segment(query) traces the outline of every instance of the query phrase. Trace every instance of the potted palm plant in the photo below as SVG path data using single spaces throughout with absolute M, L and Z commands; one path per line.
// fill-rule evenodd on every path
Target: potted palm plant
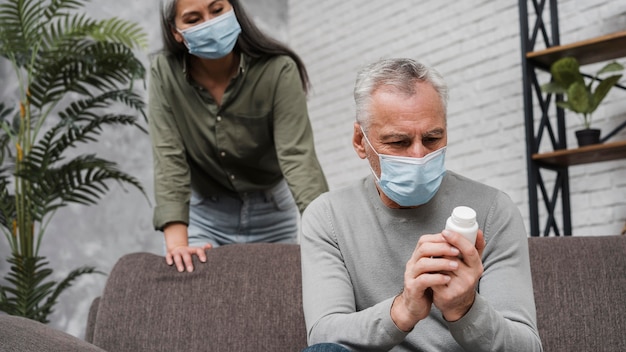
M 58 209 L 72 203 L 88 205 L 96 203 L 108 190 L 107 182 L 115 181 L 134 186 L 146 195 L 138 179 L 118 169 L 117 164 L 92 154 L 72 156 L 68 151 L 84 144 L 97 142 L 105 126 L 128 126 L 143 129 L 138 120 L 141 114 L 145 118 L 143 97 L 133 90 L 133 83 L 145 78 L 145 68 L 135 54 L 135 50 L 146 47 L 146 35 L 137 24 L 118 19 L 92 20 L 80 11 L 87 0 L 4 0 L 0 5 L 0 59 L 10 64 L 15 75 L 11 81 L 18 85 L 18 97 L 0 100 L 0 227 L 10 247 L 9 269 L 0 288 L 0 311 L 46 322 L 61 293 L 81 275 L 97 272 L 96 268 L 85 266 L 72 271 L 60 282 L 49 279 L 53 272 L 46 258 L 39 255 L 40 246 L 48 223 Z
M 561 108 L 572 111 L 582 116 L 584 129 L 575 131 L 579 146 L 581 146 L 600 143 L 600 130 L 591 128 L 591 123 L 592 113 L 596 110 L 613 86 L 615 86 L 622 76 L 620 75 L 613 75 L 600 79 L 601 76 L 609 73 L 618 72 L 624 69 L 623 65 L 616 62 L 609 63 L 603 67 L 587 82 L 585 82 L 585 77 L 580 71 L 580 65 L 577 59 L 573 57 L 565 57 L 556 61 L 551 65 L 550 70 L 552 77 L 552 81 L 541 86 L 543 92 L 550 93 L 563 94 L 565 99 L 556 103 Z

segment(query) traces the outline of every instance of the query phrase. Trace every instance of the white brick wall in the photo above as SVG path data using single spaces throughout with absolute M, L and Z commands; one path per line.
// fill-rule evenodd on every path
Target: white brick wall
M 434 66 L 444 75 L 451 89 L 448 120 L 449 134 L 448 168 L 505 191 L 518 206 L 524 217 L 528 219 L 528 203 L 518 4 L 514 1 L 479 1 L 405 0 L 374 2 L 354 0 L 289 0 L 289 43 L 302 57 L 307 64 L 314 88 L 308 100 L 319 156 L 332 188 L 344 186 L 370 172 L 365 161 L 358 158 L 350 145 L 355 111 L 352 92 L 356 71 L 363 65 L 382 57 L 409 56 Z M 626 160 L 570 167 L 571 203 L 574 235 L 619 234 L 626 220 Z M 626 29 L 626 3 L 607 0 L 559 0 L 561 43 L 567 43 Z M 608 131 L 626 119 L 626 92 L 615 88 L 600 109 L 594 115 L 594 125 Z M 571 147 L 575 146 L 574 130 L 581 123 L 576 116 L 568 116 L 568 140 Z M 611 140 L 625 139 L 624 131 Z M 548 173 L 543 176 L 548 179 L 554 178 Z

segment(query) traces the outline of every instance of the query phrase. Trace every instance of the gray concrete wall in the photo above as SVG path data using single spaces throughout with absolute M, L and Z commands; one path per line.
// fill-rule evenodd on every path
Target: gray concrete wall
M 95 152 L 100 156 L 118 162 L 121 169 L 138 178 L 145 187 L 149 200 L 133 188 L 124 188 L 117 184 L 111 184 L 111 190 L 98 205 L 90 207 L 71 205 L 57 212 L 44 237 L 40 254 L 47 257 L 54 271 L 54 279 L 61 280 L 72 270 L 81 266 L 94 266 L 107 274 L 119 258 L 127 253 L 143 251 L 162 254 L 163 243 L 162 234 L 152 229 L 153 175 L 151 148 L 148 135 L 128 127 L 106 131 L 99 145 L 89 145 L 76 151 L 80 153 Z M 86 8 L 86 13 L 93 18 L 104 18 L 117 17 L 136 22 L 143 26 L 149 38 L 149 49 L 137 54 L 148 68 L 148 55 L 161 47 L 159 20 L 159 2 L 152 0 L 91 0 Z M 51 317 L 51 326 L 68 332 L 83 338 L 89 306 L 92 300 L 102 292 L 107 275 L 84 275 L 60 297 L 60 301 Z M 286 0 L 242 0 L 249 14 L 263 30 L 282 41 L 287 40 L 287 13 Z M 8 64 L 0 60 L 0 96 L 2 101 L 15 96 L 16 83 Z M 4 277 L 8 270 L 8 264 L 5 260 L 9 252 L 7 241 L 3 238 L 0 242 L 0 276 Z

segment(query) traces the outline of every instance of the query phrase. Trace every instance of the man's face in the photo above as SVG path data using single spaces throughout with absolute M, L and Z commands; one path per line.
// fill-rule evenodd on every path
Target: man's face
M 367 132 L 371 147 L 364 138 L 359 123 L 354 124 L 353 146 L 360 158 L 367 158 L 376 175 L 380 178 L 380 166 L 378 157 L 372 149 L 381 154 L 420 158 L 447 145 L 447 134 L 444 107 L 438 94 L 430 84 L 421 82 L 416 84 L 416 94 L 410 97 L 393 90 L 382 88 L 377 90 L 372 96 L 370 125 Z M 385 193 L 380 192 L 385 203 L 394 201 L 386 199 Z

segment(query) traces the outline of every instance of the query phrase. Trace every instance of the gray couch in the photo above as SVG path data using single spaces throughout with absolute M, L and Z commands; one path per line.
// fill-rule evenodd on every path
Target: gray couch
M 134 351 L 300 351 L 307 343 L 301 304 L 299 247 L 295 245 L 257 244 L 253 245 L 231 245 L 208 251 L 207 264 L 197 264 L 195 273 L 177 273 L 174 268 L 165 265 L 163 257 L 146 253 L 134 253 L 122 257 L 110 273 L 104 292 L 93 302 L 87 323 L 86 342 L 41 324 L 17 317 L 0 316 L 0 351 L 10 352 L 51 351 L 106 351 L 115 352 Z M 571 237 L 529 238 L 529 242 L 539 331 L 546 351 L 626 351 L 626 236 L 607 236 L 603 237 Z

